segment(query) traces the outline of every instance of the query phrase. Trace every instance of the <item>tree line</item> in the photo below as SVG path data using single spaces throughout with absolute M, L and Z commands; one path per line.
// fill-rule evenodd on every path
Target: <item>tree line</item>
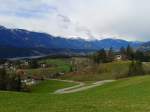
M 108 52 L 107 54 L 107 51 L 105 49 L 101 49 L 92 55 L 92 58 L 95 63 L 103 63 L 112 62 L 114 59 L 115 55 L 112 47 L 111 47 Z
M 120 54 L 123 61 L 124 60 L 134 60 L 143 62 L 147 62 L 150 61 L 150 54 L 148 52 L 144 52 L 139 50 L 135 50 L 129 45 L 125 48 L 126 47 L 121 47 L 119 51 L 118 53 L 118 51 L 114 51 L 112 47 L 108 50 L 102 49 L 101 49 L 92 55 L 92 58 L 95 63 L 105 63 L 114 61 L 115 57 L 116 54 Z
M 92 58 L 94 62 L 98 64 L 102 63 L 106 63 L 111 62 L 115 60 L 115 56 L 116 54 L 120 54 L 122 59 L 122 60 L 126 60 L 130 61 L 129 70 L 127 75 L 129 76 L 144 75 L 145 73 L 143 66 L 143 63 L 141 62 L 146 62 L 150 61 L 150 56 L 148 52 L 144 52 L 139 50 L 135 50 L 129 45 L 125 48 L 126 47 L 121 47 L 119 51 L 120 52 L 115 52 L 112 47 L 109 50 L 101 49 L 92 55 Z
M 0 68 L 0 90 L 4 90 L 5 92 L 5 90 L 14 91 L 21 91 L 22 86 L 21 81 L 21 76 L 16 74 L 8 74 L 5 69 L 6 68 Z

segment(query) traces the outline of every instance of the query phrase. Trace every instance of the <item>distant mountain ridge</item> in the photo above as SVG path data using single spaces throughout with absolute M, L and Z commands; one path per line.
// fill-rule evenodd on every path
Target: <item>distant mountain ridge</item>
M 49 34 L 36 32 L 24 30 L 22 29 L 9 29 L 3 26 L 0 26 L 0 49 L 1 53 L 0 54 L 0 58 L 5 57 L 12 57 L 27 56 L 42 55 L 53 54 L 62 53 L 60 54 L 66 53 L 64 54 L 71 53 L 85 53 L 101 49 L 102 48 L 108 49 L 111 47 L 113 47 L 115 49 L 120 49 L 121 46 L 125 47 L 129 45 L 129 43 L 132 47 L 136 48 L 142 45 L 144 43 L 140 42 L 132 42 L 119 39 L 111 39 L 111 38 L 100 40 L 95 40 L 89 41 L 82 39 L 68 39 L 61 37 L 55 37 Z
M 150 51 L 150 41 L 148 42 L 146 42 L 140 46 L 140 50 L 145 51 Z

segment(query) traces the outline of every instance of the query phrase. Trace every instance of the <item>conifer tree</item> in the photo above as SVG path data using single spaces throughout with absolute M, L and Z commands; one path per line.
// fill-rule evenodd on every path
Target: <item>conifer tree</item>
M 112 62 L 114 59 L 114 55 L 113 48 L 111 46 L 108 52 L 108 57 L 107 55 L 108 62 Z
M 134 58 L 134 52 L 131 46 L 129 44 L 127 47 L 126 53 L 127 57 L 129 60 L 133 60 Z
M 6 90 L 7 86 L 7 80 L 8 80 L 5 68 L 1 68 L 0 71 L 0 90 Z

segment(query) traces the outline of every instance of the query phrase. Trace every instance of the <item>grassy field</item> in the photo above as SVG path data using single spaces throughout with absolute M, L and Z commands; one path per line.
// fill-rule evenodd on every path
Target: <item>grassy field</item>
M 87 82 L 103 80 L 108 79 L 115 79 L 127 77 L 128 73 L 128 72 L 130 61 L 120 61 L 95 65 L 85 67 L 82 69 L 76 72 L 70 72 L 71 67 L 70 60 L 68 59 L 48 59 L 40 61 L 40 63 L 45 63 L 51 67 L 46 68 L 30 69 L 25 70 L 27 74 L 32 75 L 42 76 L 46 76 L 52 74 L 60 72 L 64 73 L 66 74 L 61 77 L 59 77 L 59 78 L 67 80 L 71 80 Z M 148 61 L 147 63 L 143 63 L 144 67 L 145 70 L 148 75 L 150 72 L 150 64 Z
M 114 82 L 106 84 L 102 86 L 97 87 L 87 90 L 75 93 L 56 95 L 58 94 L 51 94 L 58 89 L 69 87 L 75 85 L 74 83 L 70 83 L 57 81 L 53 80 L 46 80 L 33 87 L 32 91 L 30 93 L 8 92 L 0 91 L 0 112 L 146 112 L 150 111 L 150 76 L 146 74 L 145 76 L 141 76 L 128 78 L 120 79 Z M 102 64 L 96 66 L 88 67 L 84 69 L 77 72 L 69 73 L 65 74 L 65 76 L 61 77 L 63 79 L 81 81 L 86 82 L 88 85 L 90 82 L 97 81 L 107 79 L 117 79 L 121 77 L 125 77 L 127 74 L 130 62 L 126 61 L 117 62 Z M 70 66 L 68 60 L 56 59 L 46 60 L 46 63 L 53 65 L 49 68 L 45 68 L 49 70 L 46 71 L 42 69 L 32 69 L 28 71 L 34 74 L 38 73 L 39 74 L 57 72 L 61 72 L 61 70 L 69 70 Z M 146 73 L 150 73 L 150 63 L 143 63 Z
M 150 76 L 143 76 L 139 77 L 134 77 L 120 80 L 98 87 L 84 91 L 76 93 L 66 94 L 61 95 L 49 94 L 54 90 L 72 85 L 73 84 L 55 81 L 50 81 L 42 83 L 36 88 L 35 87 L 32 93 L 27 93 L 5 92 L 0 92 L 0 111 L 3 112 L 146 112 L 150 111 Z
M 85 81 L 83 82 L 87 81 L 85 82 L 90 81 L 96 81 L 108 79 L 115 79 L 125 77 L 127 76 L 130 62 L 128 61 L 119 61 L 117 62 L 108 63 L 104 64 L 96 65 L 97 66 L 93 65 L 92 67 L 86 68 L 82 70 L 75 72 L 69 73 L 65 75 L 62 77 L 60 78 L 65 79 L 66 79 L 78 81 Z
M 110 79 L 115 79 L 126 78 L 128 75 L 130 61 L 117 61 L 115 62 L 107 63 L 96 65 L 94 65 L 90 67 L 88 67 L 84 69 L 80 70 L 76 72 L 68 73 L 61 77 L 61 79 L 70 80 L 80 81 L 85 82 L 96 81 Z M 148 62 L 144 62 L 143 65 L 144 71 L 147 73 L 145 74 L 150 74 L 150 63 Z
M 58 89 L 60 89 L 66 87 L 74 86 L 76 84 L 72 83 L 69 83 L 63 82 L 52 80 L 46 80 L 44 81 L 43 81 L 39 84 L 33 87 L 31 92 L 34 93 L 47 93 L 45 94 L 49 93 L 48 94 L 53 92 L 57 90 Z
M 32 75 L 40 75 L 41 77 L 41 75 L 45 76 L 51 74 L 57 73 L 60 72 L 65 73 L 70 71 L 70 66 L 71 66 L 69 62 L 69 59 L 46 59 L 42 60 L 38 63 L 44 63 L 50 66 L 47 68 L 43 68 L 31 69 L 27 69 L 25 70 L 27 74 Z
M 59 58 L 61 59 L 50 59 L 42 60 L 38 63 L 45 63 L 52 66 L 56 66 L 58 70 L 62 69 L 62 70 L 66 71 L 70 70 L 70 60 L 69 59 L 65 59 L 61 58 L 63 59 Z

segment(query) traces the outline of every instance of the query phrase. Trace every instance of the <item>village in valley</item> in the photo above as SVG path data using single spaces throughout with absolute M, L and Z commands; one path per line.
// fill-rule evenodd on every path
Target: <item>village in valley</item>
M 74 77 L 76 81 L 76 76 L 78 80 L 79 81 L 84 79 L 80 79 L 80 75 L 84 78 L 83 74 L 89 75 L 91 74 L 95 75 L 94 74 L 98 75 L 99 78 L 97 80 L 103 80 L 120 78 L 143 74 L 145 73 L 142 62 L 147 60 L 150 56 L 146 54 L 148 53 L 144 53 L 141 51 L 136 51 L 132 49 L 133 48 L 129 46 L 126 48 L 122 47 L 119 51 L 114 51 L 112 47 L 108 50 L 106 50 L 102 49 L 96 52 L 91 54 L 73 57 L 65 55 L 57 58 L 49 56 L 45 57 L 33 58 L 24 58 L 6 59 L 2 59 L 1 62 L 0 68 L 1 68 L 0 72 L 7 74 L 6 76 L 2 76 L 1 75 L 0 80 L 8 80 L 0 83 L 0 87 L 1 86 L 5 85 L 5 88 L 2 87 L 2 89 L 7 90 L 28 91 L 32 91 L 32 86 L 37 85 L 43 81 L 45 80 L 56 79 L 69 79 L 69 77 Z M 130 64 L 125 67 L 129 69 L 127 71 L 119 76 L 112 77 L 112 74 L 108 74 L 111 76 L 106 77 L 102 75 L 101 77 L 101 74 L 105 73 L 107 68 L 102 68 L 108 64 L 114 64 L 117 63 L 126 63 Z M 10 85 L 15 85 L 14 87 L 10 87 Z M 88 71 L 88 73 L 89 74 L 85 73 L 83 72 Z M 10 77 L 11 74 L 14 77 Z M 89 79 L 86 81 L 90 81 Z M 135 73 L 138 72 L 140 73 Z M 89 78 L 91 77 L 90 75 Z M 11 84 L 14 83 L 16 84 Z

